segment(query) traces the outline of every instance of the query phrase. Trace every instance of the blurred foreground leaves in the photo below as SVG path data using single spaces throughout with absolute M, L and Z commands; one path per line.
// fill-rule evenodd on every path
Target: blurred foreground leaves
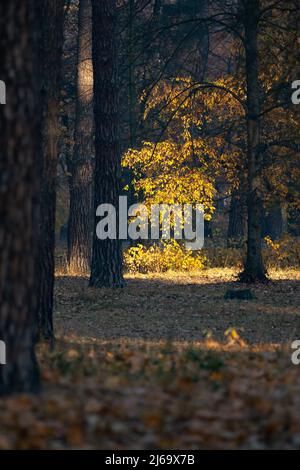
M 121 341 L 84 341 L 69 337 L 59 341 L 54 352 L 50 352 L 42 345 L 39 350 L 43 387 L 40 396 L 18 396 L 0 400 L 0 449 L 37 449 L 86 448 L 123 449 L 143 449 L 166 448 L 188 449 L 255 448 L 300 448 L 300 380 L 299 367 L 291 365 L 289 349 L 268 349 L 248 347 L 235 330 L 226 332 L 226 342 L 222 344 L 215 342 L 209 337 L 202 343 L 135 342 Z

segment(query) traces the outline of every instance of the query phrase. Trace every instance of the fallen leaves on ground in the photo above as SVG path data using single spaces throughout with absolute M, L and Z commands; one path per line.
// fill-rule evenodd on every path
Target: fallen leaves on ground
M 39 351 L 43 388 L 39 396 L 23 395 L 0 400 L 0 448 L 37 449 L 156 449 L 171 449 L 300 448 L 300 369 L 290 363 L 290 350 L 260 350 L 240 345 L 239 335 L 231 334 L 228 342 L 221 345 L 208 339 L 206 343 L 189 345 L 185 344 L 137 342 L 81 342 L 73 338 L 58 343 L 55 352 L 49 352 L 44 345 Z
M 0 449 L 231 449 L 300 448 L 300 369 L 291 362 L 291 340 L 300 339 L 300 312 L 299 271 L 272 272 L 273 282 L 268 285 L 250 287 L 256 296 L 254 301 L 223 300 L 227 288 L 236 288 L 233 270 L 208 270 L 194 275 L 174 273 L 156 276 L 139 276 L 127 279 L 127 287 L 121 290 L 89 289 L 85 278 L 58 278 L 56 283 L 55 312 L 56 329 L 59 339 L 52 353 L 42 344 L 38 351 L 43 389 L 38 396 L 22 395 L 0 400 Z
M 227 269 L 210 269 L 194 273 L 172 273 L 145 275 L 127 275 L 125 289 L 92 289 L 88 287 L 88 279 L 83 277 L 57 277 L 56 282 L 55 309 L 54 316 L 56 332 L 62 335 L 92 336 L 101 339 L 112 340 L 125 338 L 146 340 L 197 341 L 203 339 L 209 331 L 217 341 L 223 341 L 225 331 L 234 328 L 246 342 L 252 345 L 273 343 L 284 344 L 300 337 L 300 270 L 270 272 L 272 281 L 267 285 L 258 284 L 250 287 L 255 299 L 251 300 L 225 300 L 224 295 L 228 289 L 242 289 L 246 287 L 236 283 L 236 271 Z

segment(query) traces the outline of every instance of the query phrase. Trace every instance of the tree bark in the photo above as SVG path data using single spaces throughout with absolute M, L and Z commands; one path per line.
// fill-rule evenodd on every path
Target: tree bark
M 38 211 L 39 177 L 38 166 L 39 143 L 38 120 L 37 55 L 37 23 L 34 16 L 34 1 L 0 2 L 0 78 L 5 81 L 7 88 L 6 105 L 0 105 L 0 259 L 0 340 L 6 343 L 6 365 L 0 365 L 0 395 L 21 392 L 34 392 L 38 390 L 39 376 L 35 353 L 35 345 L 37 310 L 38 271 L 37 260 L 38 256 L 36 234 Z
M 261 240 L 262 226 L 263 194 L 263 185 L 261 173 L 262 169 L 262 154 L 260 150 L 261 137 L 260 120 L 261 107 L 260 102 L 259 63 L 258 38 L 258 28 L 260 9 L 260 0 L 246 0 L 244 13 L 246 69 L 247 97 L 247 164 L 248 186 L 247 201 L 248 223 L 247 250 L 247 255 L 244 270 L 239 277 L 242 282 L 254 282 L 258 281 L 263 282 L 267 281 L 265 268 L 263 264 Z
M 264 236 L 269 236 L 273 240 L 277 240 L 282 236 L 283 232 L 283 226 L 282 207 L 280 202 L 276 202 L 271 203 L 265 211 L 264 224 L 265 228 L 264 232 Z
M 60 97 L 59 83 L 63 40 L 63 0 L 39 0 L 38 8 L 41 27 L 40 50 L 40 70 L 42 117 L 42 134 L 43 144 L 41 160 L 42 170 L 41 205 L 41 214 L 39 240 L 41 253 L 40 258 L 39 326 L 40 336 L 53 342 L 54 338 L 52 314 L 53 310 L 54 273 L 55 265 L 55 220 L 56 198 L 56 179 L 58 156 Z
M 199 28 L 197 35 L 198 37 L 198 60 L 195 61 L 195 72 L 196 80 L 200 82 L 204 80 L 207 70 L 209 51 L 209 29 L 205 23 Z M 196 1 L 195 6 L 195 15 L 201 18 L 206 18 L 209 13 L 209 9 L 208 0 L 202 0 L 202 2 Z
M 227 243 L 229 247 L 233 241 L 237 241 L 243 239 L 245 235 L 246 231 L 246 216 L 245 212 L 246 208 L 242 197 L 237 191 L 233 191 L 231 198 L 230 204 L 229 217 L 227 237 Z
M 96 233 L 96 225 L 98 221 L 96 215 L 96 208 L 103 203 L 110 203 L 115 207 L 118 221 L 118 205 L 120 169 L 118 97 L 117 68 L 116 27 L 116 0 L 92 0 L 92 14 L 93 22 L 92 33 L 93 37 L 92 44 L 94 83 L 94 108 L 95 130 L 95 160 L 94 183 L 94 231 L 91 274 L 90 279 L 90 286 L 103 287 L 119 287 L 123 285 L 121 245 L 119 239 L 112 239 L 98 240 Z
M 92 39 L 91 0 L 80 0 L 79 7 L 78 21 L 77 78 L 77 87 L 74 150 L 71 165 L 70 192 L 70 207 L 68 227 L 68 260 L 69 268 L 72 272 L 79 273 L 88 273 L 90 269 L 91 233 L 91 181 L 92 173 L 91 168 L 93 148 L 93 106 L 92 108 L 93 94 L 92 47 Z

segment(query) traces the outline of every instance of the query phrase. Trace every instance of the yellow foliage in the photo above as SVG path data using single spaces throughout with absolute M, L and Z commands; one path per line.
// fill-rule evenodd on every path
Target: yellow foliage
M 300 237 L 294 237 L 286 236 L 276 241 L 272 241 L 270 237 L 264 237 L 265 244 L 263 247 L 263 256 L 265 265 L 269 269 L 281 269 L 291 267 L 300 267 Z M 206 258 L 206 265 L 211 268 L 215 267 L 222 268 L 241 268 L 246 255 L 246 246 L 239 248 L 232 248 L 212 245 L 204 247 L 203 252 Z
M 166 127 L 158 142 L 143 142 L 140 149 L 129 149 L 123 156 L 122 165 L 132 170 L 134 177 L 133 185 L 137 194 L 143 198 L 146 204 L 164 203 L 168 204 L 203 203 L 205 210 L 205 216 L 208 221 L 214 212 L 215 180 L 226 173 L 226 179 L 232 182 L 237 180 L 237 171 L 242 168 L 242 153 L 238 144 L 239 137 L 232 137 L 232 143 L 228 143 L 225 132 L 211 134 L 206 132 L 209 127 L 227 126 L 232 121 L 240 122 L 244 110 L 240 102 L 244 99 L 242 86 L 231 77 L 221 79 L 205 87 L 196 85 L 190 77 L 177 77 L 172 79 L 160 81 L 154 88 L 146 104 L 144 118 L 151 117 L 150 111 L 159 109 L 160 118 L 167 123 Z
M 148 247 L 144 245 L 140 244 L 125 251 L 124 258 L 125 269 L 132 273 L 141 273 L 175 271 L 194 271 L 203 269 L 206 261 L 205 256 L 200 252 L 195 253 L 191 250 L 187 250 L 175 240 L 161 242 L 160 246 L 155 244 Z
M 213 82 L 195 83 L 191 77 L 175 77 L 159 81 L 148 96 L 146 92 L 141 98 L 144 104 L 144 119 L 150 119 L 155 133 L 159 135 L 158 143 L 144 141 L 140 149 L 131 149 L 124 155 L 123 166 L 129 167 L 135 176 L 134 187 L 137 193 L 142 195 L 149 203 L 174 203 L 195 202 L 204 204 L 207 219 L 211 218 L 214 211 L 215 182 L 217 178 L 228 183 L 228 192 L 245 184 L 246 173 L 245 162 L 246 137 L 245 128 L 246 86 L 244 77 L 239 75 L 220 77 Z M 261 129 L 264 148 L 264 167 L 262 171 L 264 202 L 267 203 L 275 197 L 280 201 L 288 199 L 294 208 L 299 208 L 299 153 L 275 142 L 298 141 L 299 127 L 293 111 L 279 106 L 274 106 L 274 97 L 270 92 L 285 74 L 285 63 L 266 64 L 261 73 L 261 80 L 265 94 L 264 108 L 270 109 L 264 116 Z M 267 50 L 271 46 L 265 37 L 261 47 Z M 159 123 L 154 119 L 152 112 L 160 118 Z
M 134 186 L 137 193 L 142 193 L 144 199 L 146 204 L 203 204 L 206 212 L 206 218 L 209 219 L 214 211 L 213 199 L 215 194 L 214 181 L 207 169 L 208 165 L 200 161 L 205 152 L 202 141 L 194 142 L 195 145 L 193 150 L 189 142 L 182 144 L 168 141 L 164 141 L 155 147 L 153 143 L 145 142 L 140 150 L 129 150 L 124 156 L 122 165 L 132 169 L 135 175 Z M 197 159 L 197 164 L 192 162 Z M 195 151 L 198 152 L 196 156 Z
M 300 265 L 300 237 L 294 237 L 286 236 L 275 242 L 269 237 L 265 237 L 266 246 L 263 252 L 266 265 L 270 268 L 274 268 L 299 267 Z

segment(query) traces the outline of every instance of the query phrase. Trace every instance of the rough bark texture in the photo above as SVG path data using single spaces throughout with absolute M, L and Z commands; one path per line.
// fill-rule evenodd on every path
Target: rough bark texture
M 260 8 L 260 0 L 245 0 L 245 14 L 244 18 L 245 32 L 246 73 L 247 91 L 247 160 L 248 182 L 247 207 L 248 217 L 247 256 L 244 270 L 240 275 L 240 281 L 247 282 L 266 281 L 265 269 L 263 265 L 261 240 L 262 226 L 262 208 L 263 210 L 262 196 L 263 186 L 261 174 L 262 166 L 262 155 L 260 151 L 260 113 L 261 109 L 260 102 L 259 65 L 258 40 L 258 27 Z
M 18 392 L 35 392 L 38 388 L 39 380 L 34 348 L 37 312 L 37 284 L 38 286 L 36 239 L 35 233 L 37 229 L 39 180 L 37 162 L 39 136 L 37 117 L 38 90 L 35 82 L 37 57 L 36 50 L 36 24 L 34 16 L 34 6 L 32 1 L 0 2 L 0 78 L 5 81 L 7 88 L 6 105 L 0 105 L 0 277 L 0 339 L 6 343 L 6 365 L 0 365 L 0 395 Z
M 91 8 L 91 0 L 80 0 L 78 20 L 77 79 L 76 116 L 75 121 L 74 150 L 71 165 L 70 192 L 70 207 L 68 227 L 68 262 L 70 270 L 77 273 L 88 273 L 90 268 L 91 232 L 91 167 L 93 148 L 93 76 L 91 54 L 92 56 L 92 31 Z
M 118 113 L 117 55 L 116 42 L 116 2 L 112 0 L 92 0 L 93 26 L 92 31 L 93 37 L 92 46 L 93 60 L 94 88 L 95 148 L 94 197 L 94 232 L 91 275 L 90 280 L 90 286 L 104 287 L 119 287 L 123 286 L 121 245 L 119 240 L 98 240 L 95 228 L 98 221 L 96 215 L 96 208 L 103 203 L 112 203 L 118 212 L 118 206 L 120 163 Z
M 41 161 L 42 171 L 41 203 L 40 240 L 40 261 L 39 324 L 40 335 L 45 339 L 53 341 L 54 337 L 52 316 L 53 304 L 54 270 L 55 228 L 56 188 L 56 179 L 58 155 L 59 131 L 59 83 L 63 37 L 63 0 L 40 0 L 38 6 L 38 13 L 41 26 L 40 49 L 40 73 L 42 116 L 42 132 L 43 144 Z

